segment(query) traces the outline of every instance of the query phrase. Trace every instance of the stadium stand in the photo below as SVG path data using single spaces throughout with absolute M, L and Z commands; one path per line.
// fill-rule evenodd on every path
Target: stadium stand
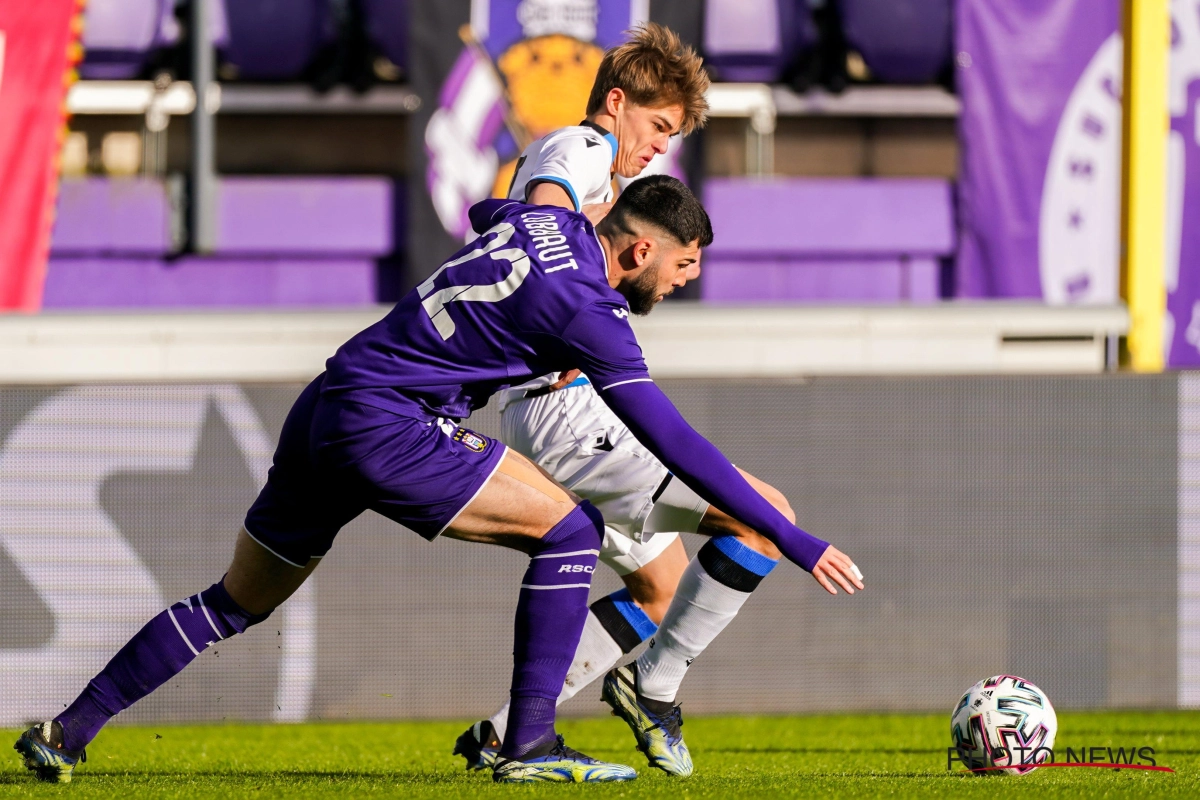
M 933 179 L 765 179 L 710 179 L 705 186 L 705 202 L 713 220 L 715 239 L 704 255 L 702 297 L 707 301 L 922 302 L 937 300 L 941 293 L 941 260 L 953 255 L 955 241 L 950 184 Z
M 69 105 L 87 117 L 72 126 L 87 136 L 91 172 L 109 169 L 96 154 L 108 130 L 130 130 L 129 115 L 146 114 L 142 178 L 92 177 L 62 183 L 46 296 L 47 307 L 246 306 L 347 305 L 392 299 L 412 282 L 404 274 L 403 191 L 394 190 L 412 164 L 371 154 L 404 151 L 402 138 L 387 146 L 382 139 L 403 133 L 420 99 L 406 86 L 362 86 L 347 58 L 380 56 L 406 75 L 409 0 L 322 0 L 214 2 L 209 38 L 221 53 L 221 92 L 208 103 L 222 118 L 216 163 L 221 165 L 215 248 L 203 258 L 189 253 L 186 209 L 187 121 L 195 96 L 185 80 L 159 86 L 123 80 L 158 72 L 168 49 L 185 63 L 187 12 L 173 0 L 93 0 L 88 7 L 84 76 L 111 81 L 86 81 L 73 89 Z M 817 89 L 797 94 L 784 84 L 833 37 L 860 52 L 876 81 L 927 85 L 950 62 L 950 0 L 827 0 L 706 0 L 702 45 L 719 83 L 712 97 L 715 121 L 706 134 L 703 186 L 719 237 L 707 255 L 699 296 L 713 302 L 927 302 L 946 295 L 944 263 L 954 255 L 952 203 L 954 96 L 928 85 L 850 87 L 844 94 Z M 358 140 L 354 159 L 342 156 L 348 137 Z M 913 180 L 872 180 L 886 175 L 924 177 Z M 287 146 L 262 146 L 283 135 Z

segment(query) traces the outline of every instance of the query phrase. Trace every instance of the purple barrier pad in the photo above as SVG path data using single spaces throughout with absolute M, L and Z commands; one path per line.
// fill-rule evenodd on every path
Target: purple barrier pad
M 170 251 L 170 207 L 165 187 L 161 181 L 134 178 L 114 179 L 96 177 L 65 180 L 60 183 L 57 210 L 51 243 L 51 255 L 93 255 L 107 253 L 135 255 L 164 255 Z
M 276 178 L 254 177 L 230 177 L 220 180 L 217 197 L 218 211 L 215 253 L 226 255 L 252 255 L 265 254 L 290 255 L 349 255 L 376 256 L 393 252 L 393 184 L 389 179 L 373 177 L 296 177 Z
M 362 305 L 375 303 L 375 262 L 367 259 L 231 259 L 188 257 L 169 262 L 152 259 L 52 258 L 49 264 L 44 297 L 45 308 L 237 307 L 305 307 Z
M 939 264 L 932 258 L 827 259 L 799 260 L 772 259 L 760 260 L 713 259 L 706 257 L 702 263 L 701 298 L 707 302 L 788 301 L 829 302 L 933 302 L 939 298 Z
M 953 252 L 955 243 L 950 184 L 939 179 L 770 179 L 720 178 L 707 181 L 704 191 L 705 203 L 712 220 L 715 238 L 705 254 L 757 257 L 947 255 Z

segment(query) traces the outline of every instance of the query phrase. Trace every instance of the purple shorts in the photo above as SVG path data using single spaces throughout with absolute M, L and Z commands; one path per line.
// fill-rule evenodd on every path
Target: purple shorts
M 246 516 L 245 527 L 252 538 L 286 562 L 303 567 L 311 558 L 324 556 L 340 529 L 368 508 L 411 529 L 428 540 L 436 538 L 476 496 L 501 463 L 505 450 L 503 443 L 448 422 L 423 421 L 354 402 L 346 395 L 330 398 L 320 396 L 323 374 L 304 389 L 285 421 L 266 484 Z

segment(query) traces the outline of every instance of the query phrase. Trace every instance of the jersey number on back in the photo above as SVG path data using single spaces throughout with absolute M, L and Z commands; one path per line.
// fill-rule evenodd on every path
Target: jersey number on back
M 516 229 L 509 223 L 500 223 L 487 231 L 482 238 L 494 233 L 494 237 L 485 244 L 443 264 L 439 269 L 418 287 L 423 306 L 443 340 L 447 340 L 455 333 L 455 324 L 446 307 L 450 302 L 498 302 L 508 297 L 518 289 L 530 272 L 531 264 L 527 254 L 518 247 L 499 249 L 508 243 Z M 512 270 L 505 280 L 492 284 L 451 286 L 434 292 L 434 281 L 447 269 L 489 254 L 491 259 L 510 262 Z

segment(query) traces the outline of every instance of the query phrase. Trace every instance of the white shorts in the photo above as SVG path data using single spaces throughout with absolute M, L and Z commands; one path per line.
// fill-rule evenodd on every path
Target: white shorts
M 656 559 L 678 536 L 678 532 L 696 532 L 709 504 L 668 471 L 606 406 L 589 382 L 530 398 L 512 401 L 501 410 L 501 438 L 506 444 L 534 461 L 564 486 L 590 502 L 601 512 L 607 525 L 600 558 L 621 575 L 629 574 Z

